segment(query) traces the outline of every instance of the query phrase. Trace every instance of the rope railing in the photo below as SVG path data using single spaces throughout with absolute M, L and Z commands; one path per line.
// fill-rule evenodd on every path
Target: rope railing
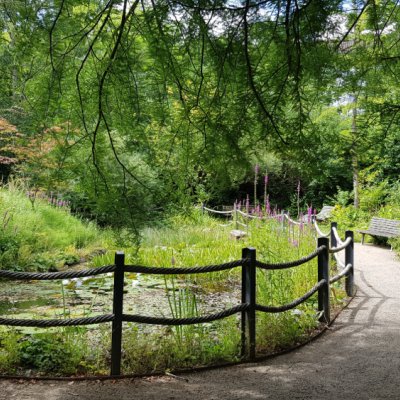
M 76 318 L 63 318 L 42 320 L 38 319 L 24 319 L 0 318 L 0 325 L 34 327 L 44 328 L 55 327 L 76 326 L 112 322 L 111 376 L 120 375 L 121 361 L 122 323 L 127 322 L 176 326 L 205 323 L 223 319 L 241 312 L 242 346 L 242 357 L 246 356 L 250 359 L 255 359 L 256 333 L 256 311 L 274 313 L 287 311 L 296 307 L 308 299 L 314 294 L 318 292 L 318 309 L 320 322 L 330 322 L 329 285 L 346 276 L 346 292 L 351 296 L 353 291 L 353 249 L 352 232 L 346 232 L 346 239 L 342 246 L 332 249 L 327 238 L 319 238 L 316 250 L 309 254 L 297 260 L 278 263 L 267 263 L 256 260 L 256 249 L 246 248 L 242 250 L 242 258 L 226 263 L 211 265 L 188 267 L 160 267 L 125 264 L 125 255 L 118 251 L 115 256 L 115 264 L 79 271 L 43 273 L 17 272 L 0 270 L 0 278 L 15 280 L 44 280 L 71 279 L 113 273 L 114 277 L 113 300 L 113 314 L 107 314 L 90 317 Z M 207 315 L 192 316 L 176 318 L 123 314 L 124 289 L 124 277 L 126 272 L 166 275 L 179 275 L 209 273 L 229 270 L 238 267 L 242 267 L 242 294 L 241 303 L 227 309 Z M 279 270 L 298 266 L 307 263 L 318 256 L 318 282 L 302 296 L 287 304 L 276 306 L 261 305 L 256 303 L 256 269 L 273 270 Z M 334 253 L 346 248 L 345 262 L 347 266 L 336 276 L 329 278 L 329 252 Z
M 290 218 L 291 217 L 287 214 L 285 213 L 283 214 L 284 216 L 287 220 L 289 222 L 294 225 L 300 225 L 303 223 L 294 220 Z
M 247 225 L 238 221 L 236 221 L 237 224 L 244 227 L 247 227 Z
M 313 223 L 318 236 L 321 237 L 329 237 L 331 234 L 331 232 L 330 232 L 326 234 L 321 231 L 318 225 L 316 220 L 314 220 L 314 223 Z
M 203 209 L 209 212 L 217 214 L 225 215 L 229 215 L 233 214 L 234 211 L 221 211 L 208 208 L 204 206 L 203 205 Z
M 115 319 L 113 314 L 107 314 L 98 316 L 81 318 L 55 319 L 40 320 L 34 319 L 20 319 L 4 318 L 0 318 L 0 325 L 12 326 L 46 328 L 53 327 L 79 326 L 102 323 L 107 322 L 111 322 Z
M 348 237 L 344 242 L 341 242 L 341 245 L 335 247 L 331 247 L 329 250 L 330 253 L 335 253 L 339 252 L 343 250 L 352 242 L 352 238 Z
M 17 271 L 0 270 L 0 278 L 3 278 L 15 280 L 49 280 L 66 279 L 70 279 L 88 277 L 94 276 L 102 274 L 115 272 L 116 266 L 114 265 L 108 265 L 101 267 L 78 271 L 53 272 L 45 273 L 15 272 Z
M 302 265 L 316 257 L 323 251 L 327 248 L 324 246 L 320 246 L 313 252 L 312 253 L 297 260 L 287 262 L 279 263 L 266 263 L 259 261 L 257 261 L 257 267 L 258 267 L 265 270 L 284 269 L 285 269 Z
M 335 276 L 331 278 L 330 279 L 330 284 L 334 283 L 338 281 L 342 278 L 349 274 L 350 273 L 352 268 L 353 268 L 352 264 L 348 264 L 340 273 Z
M 245 265 L 248 260 L 244 259 L 240 259 L 228 263 L 212 265 L 203 266 L 187 267 L 156 267 L 136 265 L 124 265 L 124 271 L 127 272 L 153 274 L 167 275 L 174 274 L 178 275 L 193 274 L 203 273 L 216 272 L 232 269 L 239 266 Z
M 287 304 L 279 306 L 268 306 L 256 305 L 256 310 L 267 313 L 278 313 L 287 311 L 296 307 L 302 303 L 307 300 L 314 294 L 320 290 L 323 286 L 327 284 L 326 280 L 322 278 L 318 283 L 302 296 L 295 300 Z
M 336 226 L 332 226 L 331 231 L 333 234 L 336 240 L 337 244 L 338 245 L 342 245 L 343 243 L 343 242 L 340 237 L 338 233 L 337 228 Z
M 223 311 L 205 316 L 201 316 L 184 318 L 161 318 L 148 316 L 138 315 L 131 315 L 123 314 L 123 321 L 130 322 L 150 324 L 164 325 L 171 326 L 188 325 L 195 324 L 212 322 L 218 320 L 231 316 L 239 312 L 245 311 L 249 308 L 249 304 L 243 303 Z
M 219 226 L 223 227 L 227 227 L 235 223 L 233 222 L 235 221 L 232 221 L 226 224 L 219 224 Z

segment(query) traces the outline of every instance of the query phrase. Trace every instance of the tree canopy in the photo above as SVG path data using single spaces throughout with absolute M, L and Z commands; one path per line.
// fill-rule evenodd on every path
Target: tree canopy
M 0 161 L 4 180 L 12 173 L 23 175 L 33 186 L 66 192 L 76 203 L 83 202 L 104 222 L 134 223 L 147 214 L 197 201 L 230 202 L 244 195 L 247 183 L 252 183 L 254 164 L 271 177 L 271 191 L 282 208 L 288 205 L 300 180 L 304 203 L 319 205 L 339 190 L 354 190 L 355 201 L 360 180 L 373 170 L 376 177 L 396 182 L 399 171 L 399 93 L 398 89 L 399 33 L 399 11 L 396 1 L 236 0 L 41 0 L 19 1 L 0 0 L 0 24 L 2 33 L 0 44 L 0 114 L 6 128 L 0 128 L 1 146 Z M 24 151 L 11 151 L 8 142 L 14 137 L 20 149 L 34 149 L 35 157 Z

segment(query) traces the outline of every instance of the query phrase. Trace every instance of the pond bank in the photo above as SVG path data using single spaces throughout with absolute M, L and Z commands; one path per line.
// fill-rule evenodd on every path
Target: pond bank
M 28 382 L 0 381 L 0 399 L 38 400 L 45 398 L 49 400 L 72 400 L 78 397 L 83 400 L 130 399 L 134 397 L 140 399 L 188 399 L 192 400 L 221 399 L 318 399 L 398 399 L 400 357 L 400 263 L 390 250 L 368 245 L 361 246 L 356 244 L 356 282 L 359 288 L 356 297 L 347 309 L 343 311 L 329 331 L 315 342 L 291 353 L 256 364 L 245 364 L 223 369 L 181 375 L 178 379 L 170 376 L 131 380 L 96 382 L 38 382 L 34 384 Z

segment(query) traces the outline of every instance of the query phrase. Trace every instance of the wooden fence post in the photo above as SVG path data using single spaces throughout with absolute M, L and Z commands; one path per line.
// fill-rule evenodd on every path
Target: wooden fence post
M 234 204 L 233 216 L 235 224 L 235 229 L 237 230 L 239 229 L 238 224 L 238 218 L 237 205 L 236 200 Z
M 122 339 L 122 326 L 123 304 L 124 267 L 125 259 L 124 252 L 117 251 L 115 254 L 115 261 L 116 269 L 114 273 L 113 303 L 113 309 L 114 319 L 112 323 L 112 336 L 111 359 L 111 376 L 117 376 L 121 374 L 121 361 Z
M 250 305 L 246 311 L 242 312 L 242 357 L 248 354 L 249 360 L 254 360 L 256 351 L 256 321 L 255 316 L 256 294 L 256 249 L 252 248 L 244 248 L 242 251 L 242 258 L 246 258 L 250 260 L 248 264 L 242 266 L 242 303 L 246 303 Z
M 345 232 L 345 236 L 346 240 L 349 236 L 352 239 L 350 243 L 345 249 L 345 267 L 349 264 L 353 265 L 352 266 L 345 278 L 345 288 L 347 296 L 352 297 L 354 294 L 354 235 L 353 231 L 347 231 Z
M 331 239 L 331 248 L 337 247 L 337 240 L 335 235 L 333 231 L 333 228 L 336 228 L 337 230 L 337 222 L 331 222 L 330 241 Z
M 324 279 L 327 283 L 321 287 L 318 292 L 318 311 L 323 313 L 322 314 L 319 319 L 322 322 L 330 323 L 330 295 L 329 272 L 329 238 L 318 238 L 318 247 L 325 246 L 325 248 L 322 252 L 318 254 L 318 281 Z

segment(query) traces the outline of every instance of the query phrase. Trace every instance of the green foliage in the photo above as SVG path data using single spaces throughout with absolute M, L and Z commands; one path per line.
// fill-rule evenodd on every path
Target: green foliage
M 70 215 L 69 211 L 60 209 L 48 204 L 44 200 L 36 199 L 34 208 L 22 188 L 14 183 L 9 183 L 7 187 L 0 188 L 0 213 L 2 220 L 0 227 L 0 261 L 2 269 L 31 270 L 44 270 L 57 268 L 66 264 L 70 264 L 79 260 L 84 248 L 86 252 L 92 247 L 99 246 L 107 240 L 107 233 L 99 230 L 94 223 L 82 221 Z
M 85 349 L 83 340 L 84 334 L 78 332 L 79 328 L 67 328 L 62 331 L 57 331 L 42 333 L 35 333 L 28 335 L 24 335 L 14 332 L 2 332 L 0 346 L 0 370 L 7 373 L 11 371 L 26 370 L 31 369 L 40 374 L 50 374 L 63 375 L 76 373 L 77 371 Z
M 53 333 L 41 334 L 32 335 L 22 340 L 19 346 L 19 355 L 21 367 L 40 371 L 46 373 L 56 372 L 60 374 L 70 374 L 76 372 L 77 366 L 80 360 L 81 356 L 78 342 L 65 340 L 65 335 L 57 335 Z

